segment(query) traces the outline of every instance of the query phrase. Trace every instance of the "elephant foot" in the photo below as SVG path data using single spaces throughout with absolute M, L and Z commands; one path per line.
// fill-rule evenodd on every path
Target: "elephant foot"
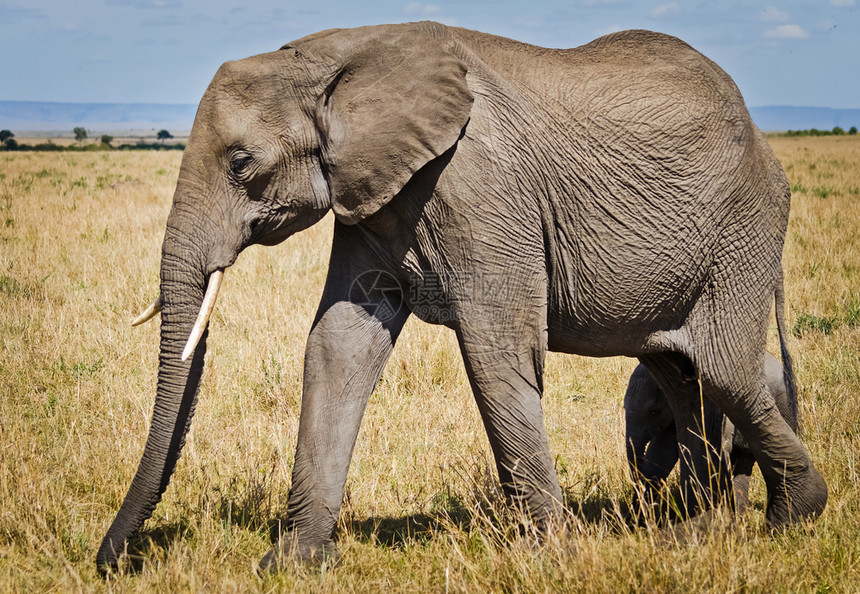
M 340 558 L 339 552 L 333 541 L 316 546 L 304 545 L 282 538 L 279 543 L 264 556 L 259 563 L 257 569 L 258 573 L 281 571 L 291 565 L 320 566 L 324 565 L 330 568 L 337 564 Z
M 806 520 L 814 520 L 822 513 L 826 506 L 828 495 L 828 488 L 823 478 L 815 468 L 809 465 L 805 472 L 806 476 L 800 479 L 778 485 L 774 494 L 770 495 L 771 491 L 769 487 L 769 497 L 766 514 L 767 525 L 772 529 L 777 529 Z

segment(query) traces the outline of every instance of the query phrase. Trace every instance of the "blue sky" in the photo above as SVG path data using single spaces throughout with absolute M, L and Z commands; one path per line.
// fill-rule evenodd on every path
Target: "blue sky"
M 197 103 L 215 71 L 222 62 L 276 49 L 284 43 L 320 29 L 428 19 L 502 35 L 543 46 L 574 47 L 609 32 L 629 28 L 644 28 L 677 35 L 717 62 L 736 80 L 749 106 L 790 105 L 860 108 L 860 0 L 716 0 L 696 1 L 674 0 L 427 0 L 332 0 L 321 2 L 207 0 L 0 0 L 0 77 L 0 100 L 115 102 Z

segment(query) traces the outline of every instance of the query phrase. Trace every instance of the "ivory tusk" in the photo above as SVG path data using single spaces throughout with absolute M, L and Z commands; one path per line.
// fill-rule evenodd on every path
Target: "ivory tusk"
M 207 325 L 211 314 L 213 310 L 224 274 L 224 270 L 217 270 L 211 274 L 201 308 L 180 359 L 184 361 L 193 353 Z
M 149 307 L 130 323 L 133 326 L 138 326 L 151 319 L 162 310 L 163 299 L 160 295 Z

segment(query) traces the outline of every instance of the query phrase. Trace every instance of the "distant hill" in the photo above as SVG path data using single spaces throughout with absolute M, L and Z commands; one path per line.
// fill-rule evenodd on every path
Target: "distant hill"
M 13 131 L 70 131 L 73 127 L 82 126 L 93 131 L 145 130 L 153 129 L 190 130 L 196 110 L 196 104 L 106 103 L 72 103 L 0 101 L 0 129 L 9 129 Z M 860 109 L 837 109 L 822 107 L 766 106 L 749 108 L 755 124 L 764 131 L 779 131 L 817 128 L 827 131 L 838 125 L 846 130 L 852 126 L 860 126 Z
M 805 130 L 815 128 L 822 130 L 832 130 L 836 125 L 846 130 L 853 126 L 860 127 L 860 109 L 839 109 L 820 107 L 770 106 L 763 107 L 751 107 L 749 110 L 755 124 L 763 131 Z

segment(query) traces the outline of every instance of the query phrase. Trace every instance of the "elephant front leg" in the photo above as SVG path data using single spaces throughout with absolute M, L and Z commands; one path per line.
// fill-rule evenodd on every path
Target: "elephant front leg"
M 741 512 L 745 512 L 749 506 L 749 490 L 751 478 L 751 474 L 756 460 L 750 451 L 736 451 L 732 450 L 731 458 L 733 477 L 733 486 L 736 511 Z
M 285 528 L 278 544 L 260 563 L 261 569 L 276 569 L 287 561 L 312 562 L 337 556 L 333 538 L 351 457 L 368 398 L 377 382 L 408 314 L 402 307 L 391 317 L 391 309 L 366 302 L 359 305 L 344 300 L 321 308 L 308 340 L 305 359 L 302 402 L 296 453 Z M 391 295 L 376 295 L 390 304 Z M 365 292 L 365 301 L 375 298 L 372 292 Z
M 506 496 L 542 530 L 561 523 L 563 512 L 562 497 L 549 448 L 541 406 L 543 350 L 536 344 L 533 349 L 521 344 L 515 346 L 488 340 L 492 335 L 475 335 L 461 330 L 458 335 L 466 369 L 493 452 L 500 480 Z
M 724 415 L 723 424 L 723 450 L 730 452 L 730 464 L 732 475 L 735 509 L 739 513 L 745 512 L 749 505 L 749 489 L 752 471 L 755 463 L 755 459 L 745 439 L 740 432 L 736 430 L 728 416 Z

